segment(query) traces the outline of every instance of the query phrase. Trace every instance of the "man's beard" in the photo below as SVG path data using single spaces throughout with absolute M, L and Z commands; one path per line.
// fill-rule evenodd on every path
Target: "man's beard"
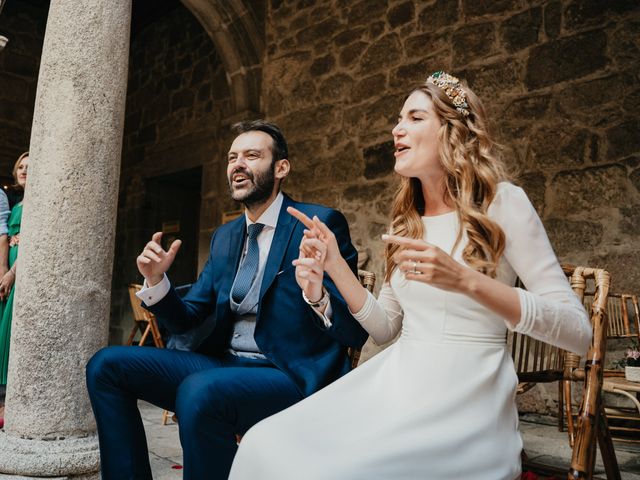
M 265 171 L 254 174 L 248 170 L 239 170 L 246 175 L 251 183 L 250 187 L 240 192 L 234 191 L 232 181 L 233 175 L 239 171 L 235 170 L 228 180 L 231 196 L 233 200 L 241 202 L 247 207 L 262 204 L 270 197 L 274 189 L 275 183 L 275 175 L 274 168 L 272 167 Z

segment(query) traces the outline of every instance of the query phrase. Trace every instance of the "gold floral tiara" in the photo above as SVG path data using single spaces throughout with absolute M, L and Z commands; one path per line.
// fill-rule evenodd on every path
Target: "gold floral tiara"
M 469 106 L 466 99 L 466 94 L 462 87 L 458 78 L 441 70 L 435 72 L 428 77 L 426 81 L 442 89 L 446 95 L 450 98 L 457 111 L 466 117 L 470 115 Z

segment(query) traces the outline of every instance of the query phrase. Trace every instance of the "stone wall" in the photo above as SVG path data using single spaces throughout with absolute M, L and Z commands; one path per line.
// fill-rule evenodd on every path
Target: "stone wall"
M 15 1 L 9 1 L 4 5 L 0 19 L 0 34 L 10 39 L 5 48 L 0 53 L 0 177 L 10 176 L 13 165 L 20 154 L 29 148 L 30 135 L 37 84 L 37 80 L 47 15 L 47 9 L 35 7 L 30 4 L 19 4 Z
M 111 323 L 111 343 L 123 343 L 132 325 L 129 299 L 124 286 L 128 283 L 142 281 L 135 264 L 135 259 L 154 230 L 152 219 L 154 206 L 145 189 L 149 179 L 202 166 L 202 204 L 199 221 L 201 258 L 207 253 L 211 231 L 219 224 L 222 211 L 237 208 L 229 205 L 224 167 L 228 129 L 220 125 L 231 113 L 231 100 L 226 76 L 218 55 L 210 38 L 190 12 L 180 5 L 168 15 L 151 24 L 133 38 L 131 48 L 119 205 Z
M 511 1 L 479 2 L 474 0 L 398 1 L 377 0 L 320 2 L 271 0 L 267 28 L 267 52 L 264 64 L 263 99 L 267 116 L 281 124 L 291 142 L 293 172 L 287 189 L 303 199 L 337 206 L 348 216 L 356 242 L 372 252 L 369 269 L 382 272 L 380 233 L 385 231 L 394 184 L 391 129 L 406 93 L 433 70 L 444 69 L 464 78 L 483 100 L 496 124 L 499 141 L 507 147 L 507 161 L 518 170 L 518 176 L 542 217 L 561 260 L 600 266 L 612 271 L 615 290 L 637 290 L 640 280 L 640 173 L 638 157 L 640 150 L 640 82 L 637 75 L 640 49 L 640 10 L 633 1 Z
M 640 10 L 634 1 L 603 2 L 596 0 L 560 1 L 394 0 L 333 1 L 329 2 L 271 0 L 267 24 L 267 50 L 264 62 L 263 99 L 266 116 L 282 125 L 290 141 L 293 172 L 286 188 L 300 198 L 339 207 L 348 217 L 355 243 L 371 255 L 367 268 L 381 275 L 383 247 L 378 237 L 387 227 L 394 186 L 392 128 L 406 93 L 433 71 L 443 69 L 462 77 L 481 98 L 495 122 L 498 141 L 506 146 L 506 158 L 540 214 L 561 261 L 604 267 L 613 274 L 613 290 L 637 292 L 640 286 L 640 84 L 638 73 L 640 54 Z M 525 407 L 537 410 L 554 409 L 555 389 L 524 402 Z M 363 357 L 374 354 L 377 349 L 368 344 Z

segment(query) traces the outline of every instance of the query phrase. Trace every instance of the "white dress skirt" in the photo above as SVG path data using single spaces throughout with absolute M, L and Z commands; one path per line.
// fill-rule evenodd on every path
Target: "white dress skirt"
M 379 343 L 392 339 L 402 329 L 397 342 L 350 373 L 301 402 L 257 424 L 243 437 L 229 477 L 233 480 L 461 480 L 512 480 L 519 478 L 522 441 L 517 429 L 518 417 L 515 401 L 517 377 L 506 343 L 507 323 L 494 313 L 464 295 L 448 292 L 417 281 L 408 281 L 396 269 L 389 284 L 384 285 L 377 301 L 371 296 L 356 317 Z M 522 190 L 502 182 L 488 213 L 504 229 L 508 243 L 499 267 L 497 279 L 511 286 L 519 275 L 529 291 L 519 290 L 522 317 L 515 330 L 583 354 L 590 343 L 591 330 L 586 313 L 571 290 L 555 256 L 539 218 Z M 459 227 L 456 213 L 424 218 L 425 240 L 451 253 Z M 460 262 L 465 236 L 453 256 Z

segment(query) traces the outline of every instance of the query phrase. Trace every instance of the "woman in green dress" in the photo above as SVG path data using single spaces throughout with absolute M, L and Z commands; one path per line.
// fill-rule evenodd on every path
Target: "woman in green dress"
M 10 336 L 11 330 L 14 290 L 20 234 L 20 228 L 22 212 L 22 200 L 11 209 L 8 222 L 9 248 L 9 253 L 8 257 L 9 269 L 5 275 L 0 279 L 0 310 L 1 314 L 0 321 L 0 386 L 6 385 L 7 381 Z M 24 189 L 26 184 L 29 155 L 28 151 L 19 157 L 13 169 L 13 174 L 16 184 L 19 188 Z M 0 404 L 0 422 L 3 423 L 4 405 Z

